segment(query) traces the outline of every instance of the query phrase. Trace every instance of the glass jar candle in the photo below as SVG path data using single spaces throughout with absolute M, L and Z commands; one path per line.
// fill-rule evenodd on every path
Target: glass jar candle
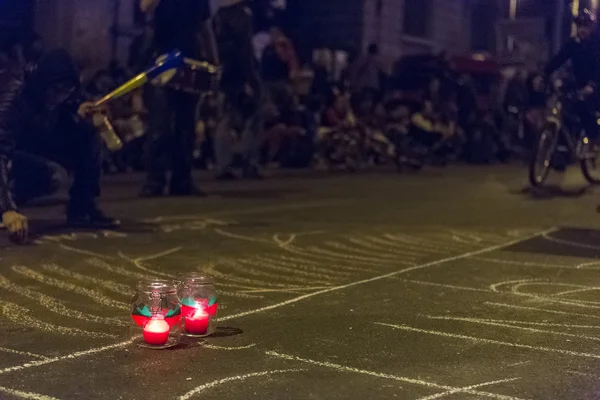
M 217 294 L 212 277 L 199 273 L 187 273 L 179 276 L 179 287 L 178 294 L 181 300 L 181 305 L 183 324 L 183 334 L 187 336 L 196 337 L 203 337 L 211 335 L 215 331 L 216 327 L 218 306 Z
M 138 283 L 135 294 L 132 300 L 130 330 L 130 335 L 133 343 L 143 347 L 155 349 L 162 349 L 174 346 L 180 342 L 181 334 L 181 313 L 180 300 L 177 294 L 177 285 L 171 281 L 163 280 L 145 280 Z

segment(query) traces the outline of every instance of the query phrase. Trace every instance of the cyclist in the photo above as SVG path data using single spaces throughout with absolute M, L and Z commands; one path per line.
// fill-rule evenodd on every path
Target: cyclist
M 585 101 L 584 121 L 587 135 L 596 142 L 598 135 L 598 128 L 594 114 L 600 103 L 598 93 L 600 89 L 600 36 L 597 32 L 597 23 L 595 15 L 587 9 L 581 12 L 574 20 L 577 30 L 577 35 L 562 47 L 558 54 L 548 63 L 545 69 L 545 75 L 549 76 L 570 59 L 574 78 L 580 93 Z

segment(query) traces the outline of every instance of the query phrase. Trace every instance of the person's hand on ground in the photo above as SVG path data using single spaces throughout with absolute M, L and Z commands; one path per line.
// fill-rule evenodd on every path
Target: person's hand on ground
M 27 240 L 28 234 L 28 222 L 27 218 L 23 215 L 15 211 L 7 211 L 2 214 L 2 222 L 4 226 L 7 230 L 9 234 L 10 240 L 18 244 L 23 244 Z

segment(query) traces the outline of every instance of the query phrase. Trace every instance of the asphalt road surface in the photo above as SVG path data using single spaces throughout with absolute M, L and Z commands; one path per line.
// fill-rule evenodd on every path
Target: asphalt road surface
M 122 176 L 106 180 L 105 208 L 126 220 L 121 232 L 74 232 L 60 228 L 61 202 L 51 199 L 25 211 L 34 218 L 35 245 L 13 248 L 0 231 L 0 399 L 8 399 L 378 399 L 597 399 L 600 382 L 600 230 L 600 217 L 595 210 L 600 198 L 584 186 L 576 170 L 557 182 L 562 186 L 536 195 L 525 189 L 525 170 L 515 166 L 433 168 L 411 176 L 385 172 L 343 175 L 304 172 L 285 174 L 261 182 L 215 183 L 204 177 L 198 181 L 211 196 L 203 199 L 134 199 L 140 177 Z M 218 334 L 203 341 L 186 340 L 177 348 L 159 351 L 138 348 L 128 342 L 129 304 L 136 281 L 145 277 L 172 277 L 183 271 L 204 270 L 217 278 L 221 306 Z

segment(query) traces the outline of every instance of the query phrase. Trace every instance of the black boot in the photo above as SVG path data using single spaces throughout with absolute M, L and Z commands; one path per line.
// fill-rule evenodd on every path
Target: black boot
M 225 181 L 231 181 L 239 179 L 235 172 L 232 168 L 227 168 L 223 170 L 216 176 L 216 180 Z
M 144 198 L 149 198 L 160 197 L 164 195 L 164 188 L 159 186 L 150 184 L 145 184 L 142 188 L 139 194 L 139 197 Z
M 191 182 L 178 183 L 176 182 L 171 184 L 169 192 L 169 196 L 194 197 L 204 197 L 207 195 L 196 186 Z
M 250 166 L 245 167 L 243 173 L 243 177 L 246 179 L 260 180 L 264 178 L 264 175 L 262 174 L 257 166 L 250 165 Z
M 95 205 L 93 206 L 83 208 L 79 207 L 69 206 L 67 213 L 67 223 L 70 227 L 90 229 L 116 229 L 120 227 L 121 223 L 119 220 L 108 217 Z

